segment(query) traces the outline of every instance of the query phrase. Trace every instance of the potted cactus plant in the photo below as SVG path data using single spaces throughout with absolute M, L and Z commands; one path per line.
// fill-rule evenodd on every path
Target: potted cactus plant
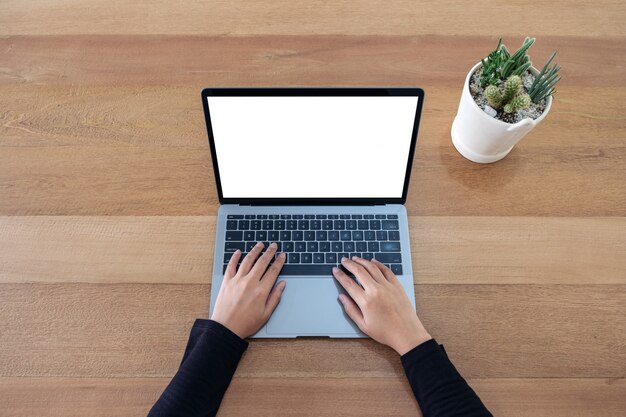
M 496 49 L 474 66 L 467 75 L 458 110 L 451 129 L 452 142 L 458 151 L 469 160 L 480 163 L 490 163 L 502 159 L 511 151 L 515 144 L 546 117 L 551 107 L 556 84 L 561 78 L 559 74 L 560 66 L 550 65 L 556 54 L 555 50 L 540 71 L 534 68 L 527 52 L 536 39 L 527 37 L 520 48 L 515 53 L 510 54 L 500 39 Z

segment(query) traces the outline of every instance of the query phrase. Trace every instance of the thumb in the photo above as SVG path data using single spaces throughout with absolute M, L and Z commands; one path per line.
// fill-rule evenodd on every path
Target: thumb
M 356 304 L 351 298 L 344 294 L 340 294 L 339 299 L 346 313 L 350 318 L 354 322 L 355 322 L 360 329 L 365 332 L 363 328 L 364 324 L 364 320 L 362 312 Z
M 267 321 L 279 303 L 283 292 L 286 285 L 286 281 L 280 281 L 270 292 L 267 299 L 265 309 L 265 318 Z

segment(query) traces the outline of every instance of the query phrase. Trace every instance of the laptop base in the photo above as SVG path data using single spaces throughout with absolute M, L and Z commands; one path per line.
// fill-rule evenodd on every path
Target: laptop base
M 279 276 L 277 281 L 286 280 L 286 287 L 279 304 L 269 321 L 252 338 L 285 338 L 306 337 L 359 338 L 366 337 L 345 314 L 337 296 L 344 291 L 332 274 L 316 276 Z M 216 230 L 216 243 L 214 257 L 213 282 L 211 294 L 211 314 L 223 277 L 224 242 L 228 215 L 248 214 L 320 214 L 331 213 L 387 214 L 397 215 L 399 225 L 400 241 L 402 248 L 402 268 L 403 274 L 398 277 L 411 301 L 415 305 L 407 216 L 405 206 L 397 204 L 368 206 L 255 206 L 223 205 L 219 208 Z

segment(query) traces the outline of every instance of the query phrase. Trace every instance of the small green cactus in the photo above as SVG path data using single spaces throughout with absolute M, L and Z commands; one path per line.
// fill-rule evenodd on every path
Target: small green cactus
M 511 113 L 528 107 L 531 100 L 529 94 L 519 94 L 521 89 L 522 83 L 521 77 L 517 75 L 512 75 L 504 82 L 504 91 L 502 94 L 496 85 L 490 85 L 485 88 L 484 93 L 485 98 L 491 107 L 495 109 L 500 109 L 504 107 L 504 113 Z
M 484 91 L 485 97 L 490 106 L 495 109 L 499 109 L 502 105 L 502 96 L 499 89 L 496 85 L 488 85 Z
M 529 107 L 531 100 L 530 96 L 527 94 L 522 94 L 516 96 L 509 102 L 505 105 L 503 109 L 505 113 L 512 113 L 525 108 Z
M 505 81 L 504 86 L 503 102 L 506 103 L 510 102 L 518 93 L 522 84 L 521 76 L 516 75 L 512 75 Z

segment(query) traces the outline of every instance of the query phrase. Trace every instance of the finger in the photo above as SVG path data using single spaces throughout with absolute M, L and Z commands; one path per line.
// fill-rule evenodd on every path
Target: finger
M 286 254 L 282 251 L 276 258 L 272 264 L 267 270 L 263 276 L 261 280 L 263 285 L 266 289 L 269 292 L 272 287 L 275 283 L 284 264 L 286 258 Z
M 240 275 L 247 275 L 250 270 L 254 264 L 262 250 L 264 246 L 262 242 L 258 242 L 250 251 L 243 260 L 239 268 Z
M 333 267 L 332 271 L 334 276 L 337 280 L 348 293 L 352 299 L 359 303 L 363 302 L 364 296 L 364 290 L 351 278 L 345 273 L 337 267 Z
M 286 282 L 281 280 L 270 292 L 266 303 L 264 316 L 266 321 L 269 318 L 279 303 L 283 292 L 286 286 Z
M 339 299 L 346 313 L 352 321 L 356 323 L 359 328 L 364 331 L 363 329 L 364 325 L 364 320 L 363 315 L 360 309 L 353 300 L 348 297 L 348 296 L 344 294 L 340 294 Z
M 370 289 L 375 285 L 375 281 L 363 266 L 349 259 L 344 257 L 341 261 L 342 265 L 354 275 L 358 280 L 365 290 Z
M 226 270 L 224 274 L 225 278 L 229 278 L 234 276 L 236 274 L 237 266 L 238 262 L 241 257 L 241 252 L 238 248 L 233 254 L 230 259 L 227 266 Z
M 253 276 L 260 280 L 262 276 L 270 262 L 274 257 L 274 255 L 277 249 L 277 244 L 273 242 L 269 246 L 263 255 L 257 260 L 249 273 L 249 275 Z
M 373 279 L 379 283 L 388 282 L 379 268 L 378 268 L 368 260 L 354 256 L 353 255 L 352 260 L 362 266 L 366 269 Z
M 395 274 L 385 265 L 375 259 L 372 259 L 372 263 L 377 267 L 388 281 L 395 284 L 399 284 L 399 281 Z

